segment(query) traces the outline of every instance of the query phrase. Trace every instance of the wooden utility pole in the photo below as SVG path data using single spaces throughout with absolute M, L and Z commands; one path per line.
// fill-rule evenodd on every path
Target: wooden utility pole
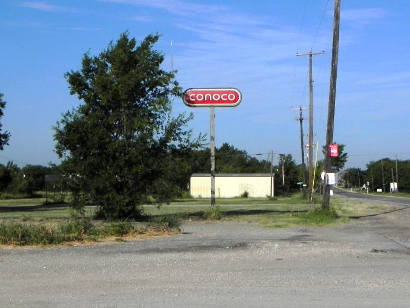
M 320 55 L 324 53 L 324 51 L 318 52 L 314 52 L 310 51 L 310 52 L 303 54 L 296 54 L 296 56 L 309 56 L 309 150 L 308 148 L 309 154 L 309 167 L 308 165 L 309 181 L 308 185 L 309 193 L 309 199 L 312 200 L 311 196 L 313 193 L 313 121 L 313 77 L 312 68 L 313 56 Z
M 211 208 L 214 208 L 216 203 L 215 196 L 215 109 L 214 107 L 210 107 L 210 143 L 211 163 Z
M 331 159 L 328 153 L 329 146 L 333 141 L 335 107 L 336 91 L 337 75 L 338 61 L 339 39 L 340 10 L 340 4 L 341 0 L 335 0 L 334 10 L 333 33 L 332 55 L 330 83 L 329 95 L 327 127 L 325 153 L 326 151 L 325 160 L 325 172 L 330 174 L 331 170 Z M 327 184 L 327 176 L 325 176 L 323 193 L 322 208 L 327 209 L 329 208 L 330 194 L 330 185 Z
M 384 169 L 383 160 L 381 160 L 382 176 L 382 182 L 383 194 L 385 191 L 385 184 Z
M 397 182 L 396 186 L 397 184 L 396 192 L 400 191 L 398 189 L 398 158 L 396 154 L 396 160 L 395 164 L 396 170 L 396 184 Z
M 275 197 L 275 193 L 274 186 L 275 182 L 273 170 L 273 157 L 274 153 L 272 149 L 270 155 L 270 159 L 271 167 L 270 165 L 271 182 L 271 197 L 273 198 Z
M 292 110 L 296 110 L 299 112 L 299 117 L 295 119 L 298 121 L 299 121 L 300 127 L 300 138 L 301 154 L 301 158 L 303 177 L 303 184 L 305 184 L 306 180 L 306 167 L 305 162 L 304 143 L 303 119 L 304 120 L 303 114 L 303 110 L 305 110 L 306 109 L 301 106 L 300 106 L 296 109 L 296 108 Z M 305 188 L 303 188 L 304 193 L 305 195 Z
M 393 168 L 391 168 L 392 182 L 393 187 L 391 188 L 393 193 L 394 191 L 395 193 L 394 188 L 394 184 L 395 180 L 394 176 L 394 172 Z

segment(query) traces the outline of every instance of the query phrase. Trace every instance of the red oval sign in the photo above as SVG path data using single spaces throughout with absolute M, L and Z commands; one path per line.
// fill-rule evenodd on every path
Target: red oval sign
M 190 89 L 186 90 L 183 96 L 183 100 L 185 104 L 191 107 L 233 107 L 237 106 L 240 102 L 242 97 L 240 91 L 236 89 L 232 88 L 227 89 L 225 88 L 218 89 Z

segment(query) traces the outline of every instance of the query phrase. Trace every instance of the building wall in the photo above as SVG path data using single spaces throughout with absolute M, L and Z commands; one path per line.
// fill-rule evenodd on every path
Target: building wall
M 270 196 L 271 192 L 271 176 L 216 176 L 215 181 L 215 194 L 217 198 L 229 198 L 241 196 L 246 190 L 250 197 L 263 197 Z M 190 179 L 190 194 L 195 198 L 210 198 L 210 192 L 211 180 L 210 176 L 192 176 Z

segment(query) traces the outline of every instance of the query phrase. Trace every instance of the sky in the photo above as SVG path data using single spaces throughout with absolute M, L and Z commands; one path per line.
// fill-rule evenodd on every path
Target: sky
M 295 106 L 308 107 L 308 58 L 295 56 L 310 50 L 326 52 L 313 58 L 314 96 L 314 124 L 315 140 L 321 147 L 325 141 L 330 71 L 333 10 L 333 0 L 223 0 L 52 0 L 38 1 L 0 0 L 0 90 L 7 104 L 1 123 L 11 134 L 10 144 L 0 154 L 0 164 L 11 160 L 20 165 L 58 163 L 58 158 L 54 152 L 53 127 L 63 114 L 82 103 L 70 94 L 64 73 L 79 69 L 83 53 L 98 55 L 125 30 L 139 41 L 151 33 L 160 33 L 161 39 L 154 47 L 165 55 L 164 68 L 178 70 L 176 78 L 183 88 L 234 87 L 242 91 L 242 103 L 236 108 L 216 108 L 216 146 L 227 142 L 252 154 L 270 152 L 292 154 L 297 162 L 301 161 L 299 128 Z M 364 167 L 367 162 L 387 157 L 410 160 L 410 0 L 342 0 L 338 78 L 337 87 L 334 141 L 345 145 L 350 157 L 346 167 Z M 188 108 L 177 98 L 173 103 L 173 113 L 194 112 L 194 120 L 189 124 L 195 135 L 209 132 L 209 110 L 205 108 Z M 303 128 L 308 131 L 307 120 Z

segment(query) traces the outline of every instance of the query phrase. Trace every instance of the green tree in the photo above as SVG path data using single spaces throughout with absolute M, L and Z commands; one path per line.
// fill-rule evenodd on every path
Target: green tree
M 0 193 L 4 192 L 12 181 L 12 175 L 10 170 L 5 166 L 1 164 L 0 165 Z
M 55 128 L 56 152 L 63 161 L 62 167 L 77 204 L 82 200 L 81 196 L 86 196 L 98 205 L 98 215 L 103 218 L 114 219 L 131 217 L 136 218 L 142 215 L 141 204 L 153 197 L 160 201 L 172 197 L 178 190 L 177 184 L 171 179 L 179 170 L 172 169 L 174 161 L 200 144 L 200 139 L 192 140 L 190 131 L 184 128 L 193 115 L 180 114 L 175 117 L 171 116 L 171 96 L 180 97 L 182 91 L 174 78 L 174 72 L 166 72 L 160 67 L 165 57 L 153 49 L 153 45 L 159 40 L 159 35 L 148 35 L 138 46 L 135 39 L 130 39 L 127 33 L 123 33 L 115 43 L 111 43 L 106 50 L 93 57 L 88 54 L 83 55 L 81 70 L 71 71 L 65 75 L 70 87 L 70 93 L 77 96 L 83 103 L 73 110 L 65 113 Z
M 26 165 L 26 166 L 22 168 L 21 172 L 23 173 L 24 177 L 28 182 L 28 188 L 29 192 L 44 190 L 45 186 L 45 176 L 50 173 L 50 168 L 45 166 L 37 165 Z
M 279 154 L 279 164 L 274 168 L 275 172 L 275 191 L 277 195 L 283 194 L 287 194 L 294 191 L 298 189 L 297 183 L 299 180 L 299 172 L 298 168 L 291 154 Z
M 347 161 L 348 157 L 348 155 L 349 154 L 345 153 L 345 145 L 343 144 L 339 144 L 338 147 L 339 154 L 338 157 L 331 157 L 331 164 L 335 171 L 337 172 L 341 170 L 344 166 Z M 328 154 L 328 150 L 326 148 L 326 146 L 323 146 L 322 151 L 325 156 L 329 155 Z
M 2 132 L 2 125 L 0 122 L 0 150 L 3 150 L 5 146 L 9 144 L 10 133 L 7 131 Z M 3 117 L 4 113 L 3 111 L 6 105 L 6 103 L 3 99 L 3 95 L 4 94 L 0 93 L 0 119 Z
M 263 160 L 258 160 L 257 158 L 249 156 L 247 152 L 227 143 L 223 143 L 220 148 L 216 148 L 216 173 L 261 173 L 270 171 L 270 162 Z M 210 173 L 210 149 L 202 149 L 204 150 L 194 151 L 192 154 L 191 167 L 192 173 Z

